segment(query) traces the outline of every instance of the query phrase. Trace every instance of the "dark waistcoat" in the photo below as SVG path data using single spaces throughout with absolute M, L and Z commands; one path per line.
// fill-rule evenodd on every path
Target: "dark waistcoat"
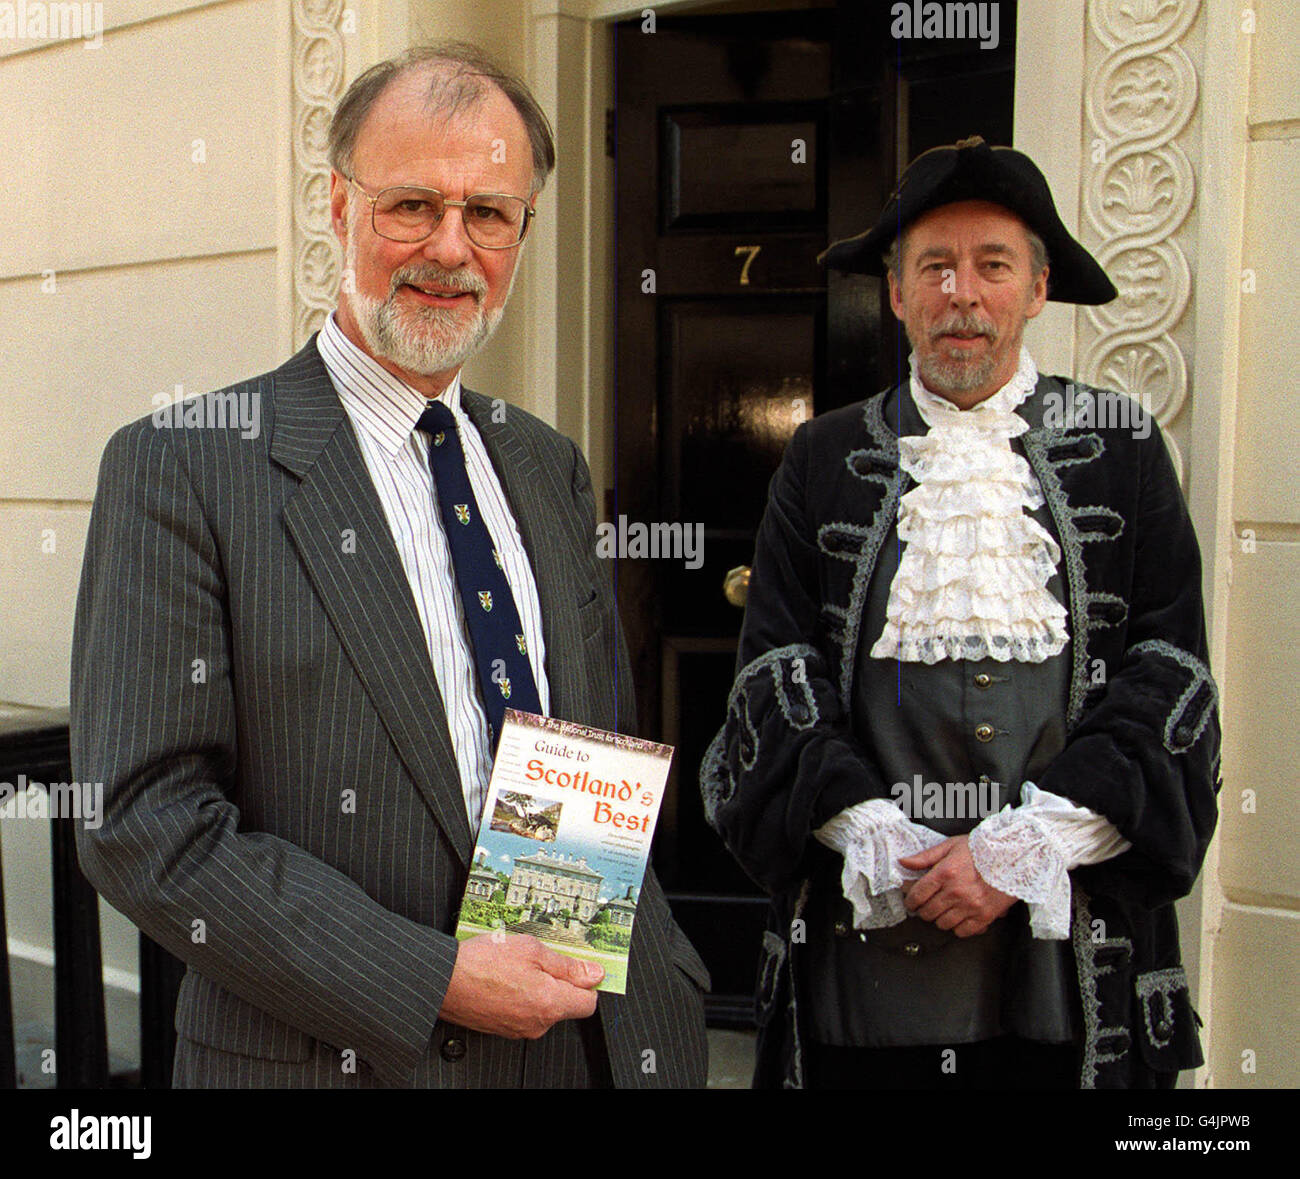
M 817 1041 L 840 1046 L 873 1047 L 972 1042 L 1008 1033 L 1051 1043 L 1072 1040 L 1073 967 L 1068 942 L 1032 939 L 1024 904 L 1018 904 L 980 936 L 962 938 L 916 916 L 886 930 L 856 931 L 837 875 L 817 879 L 809 907 L 809 945 L 806 961 L 811 1036 Z M 885 626 L 889 593 L 903 553 L 895 522 L 885 540 L 866 595 L 851 696 L 853 733 L 872 752 L 884 780 L 911 804 L 911 818 L 946 835 L 968 834 L 985 815 L 1020 802 L 1021 783 L 1035 778 L 1065 745 L 1070 647 L 1043 662 L 941 660 L 933 664 L 874 658 L 869 652 Z M 924 435 L 928 429 L 909 395 L 900 399 L 901 435 Z M 1018 411 L 1032 425 L 1041 424 L 1041 400 L 1033 394 Z M 1051 514 L 1045 505 L 1029 513 L 1060 543 Z M 1058 601 L 1066 600 L 1059 571 L 1047 585 Z M 1024 454 L 1016 438 L 1011 448 Z M 948 791 L 949 782 L 966 788 Z

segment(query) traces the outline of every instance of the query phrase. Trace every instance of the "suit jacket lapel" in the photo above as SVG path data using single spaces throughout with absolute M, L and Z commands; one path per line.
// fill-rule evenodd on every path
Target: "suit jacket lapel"
M 518 525 L 537 588 L 546 648 L 545 668 L 550 694 L 550 715 L 576 720 L 581 714 L 586 681 L 582 674 L 581 655 L 566 649 L 580 633 L 577 612 L 580 588 L 575 577 L 575 553 L 563 543 L 568 533 L 562 524 L 573 511 L 572 500 L 564 501 L 557 497 L 555 472 L 543 470 L 537 455 L 521 431 L 509 425 L 510 406 L 504 415 L 493 415 L 491 399 L 462 387 L 462 405 L 480 433 Z
M 302 480 L 283 511 L 285 526 L 347 654 L 410 774 L 467 869 L 472 858 L 473 843 L 442 701 L 407 578 L 355 435 L 319 356 L 314 339 L 275 374 L 271 457 Z

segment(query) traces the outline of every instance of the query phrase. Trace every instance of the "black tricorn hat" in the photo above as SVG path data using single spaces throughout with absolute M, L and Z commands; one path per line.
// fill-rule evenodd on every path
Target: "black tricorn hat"
M 926 212 L 946 204 L 968 200 L 984 200 L 999 204 L 1019 216 L 1044 241 L 1050 264 L 1047 299 L 1068 303 L 1102 305 L 1118 296 L 1115 287 L 1092 255 L 1068 233 L 1057 212 L 1045 177 L 1029 157 L 1008 147 L 989 145 L 978 135 L 948 146 L 937 147 L 921 154 L 908 166 L 875 225 L 862 234 L 835 242 L 819 256 L 819 261 L 845 272 L 884 275 L 883 254 L 900 232 Z

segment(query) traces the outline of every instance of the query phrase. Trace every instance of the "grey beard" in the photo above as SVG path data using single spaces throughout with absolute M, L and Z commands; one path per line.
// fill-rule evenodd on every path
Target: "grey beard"
M 983 332 L 990 343 L 985 356 L 976 361 L 957 355 L 951 357 L 942 355 L 938 349 L 923 356 L 918 352 L 918 369 L 925 386 L 934 392 L 967 393 L 981 389 L 991 378 L 998 361 L 992 350 L 998 341 L 994 325 L 978 316 L 955 314 L 933 327 L 932 336 L 958 332 Z
M 352 290 L 349 294 L 360 331 L 372 353 L 390 360 L 404 370 L 421 375 L 432 375 L 458 369 L 487 343 L 499 324 L 503 307 L 487 313 L 478 305 L 475 317 L 464 328 L 460 327 L 453 312 L 437 308 L 402 308 L 397 305 L 394 291 L 385 299 L 373 298 Z
M 993 374 L 996 359 L 991 353 L 976 361 L 951 359 L 933 354 L 922 356 L 918 354 L 918 368 L 923 382 L 927 388 L 934 392 L 968 393 L 983 387 Z

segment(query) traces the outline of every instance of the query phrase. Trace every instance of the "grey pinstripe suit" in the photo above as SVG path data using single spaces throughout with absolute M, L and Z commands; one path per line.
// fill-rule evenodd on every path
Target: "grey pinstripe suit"
M 450 1027 L 436 1016 L 455 959 L 451 931 L 474 847 L 440 696 L 399 556 L 355 437 L 312 341 L 280 369 L 222 392 L 260 400 L 261 433 L 244 439 L 237 428 L 158 428 L 147 418 L 119 430 L 106 447 L 92 517 L 76 617 L 72 679 L 72 758 L 77 779 L 105 783 L 104 823 L 78 834 L 82 869 L 107 900 L 189 965 L 178 1002 L 176 1084 L 188 1086 L 494 1086 L 583 1083 L 587 1073 L 576 1024 L 564 1021 L 537 1042 L 510 1041 Z M 553 714 L 610 729 L 633 724 L 632 691 L 607 573 L 595 557 L 593 499 L 586 464 L 573 443 L 516 407 L 493 423 L 489 399 L 465 390 L 464 399 L 502 481 L 533 564 L 543 616 Z M 705 1063 L 701 994 L 708 977 L 650 873 L 642 893 L 625 997 L 602 995 L 598 1006 L 615 1082 L 621 1086 L 702 1085 Z M 460 1060 L 442 1049 L 452 1034 L 468 1047 Z

